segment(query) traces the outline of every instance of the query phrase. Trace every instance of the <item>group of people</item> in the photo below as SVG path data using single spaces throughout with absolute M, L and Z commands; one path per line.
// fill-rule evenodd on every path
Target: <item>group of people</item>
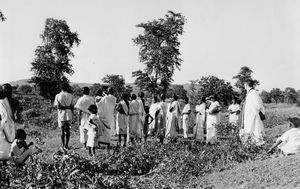
M 58 111 L 58 125 L 61 129 L 61 136 L 62 146 L 65 151 L 69 148 L 70 132 L 71 123 L 74 113 L 74 109 L 78 110 L 78 119 L 80 142 L 88 151 L 91 156 L 95 156 L 95 147 L 105 144 L 109 152 L 111 141 L 111 136 L 118 135 L 118 145 L 126 146 L 129 142 L 133 144 L 137 142 L 147 142 L 148 137 L 151 136 L 163 143 L 165 138 L 178 137 L 180 132 L 185 139 L 191 137 L 190 131 L 191 125 L 193 126 L 192 137 L 196 140 L 210 144 L 214 143 L 217 137 L 216 127 L 220 121 L 220 115 L 221 107 L 216 94 L 207 98 L 203 96 L 195 108 L 196 117 L 195 123 L 191 123 L 191 119 L 192 111 L 188 97 L 184 98 L 184 104 L 183 109 L 177 95 L 173 95 L 171 102 L 166 102 L 166 95 L 160 95 L 152 96 L 151 103 L 145 102 L 144 93 L 132 94 L 123 93 L 119 102 L 114 95 L 114 90 L 111 88 L 104 90 L 99 89 L 95 97 L 90 96 L 90 91 L 88 87 L 83 87 L 83 95 L 76 101 L 73 95 L 68 92 L 69 85 L 63 83 L 60 93 L 56 95 L 54 103 Z M 33 153 L 29 148 L 33 143 L 26 144 L 26 132 L 22 129 L 15 130 L 15 122 L 19 116 L 19 102 L 12 97 L 12 87 L 8 84 L 4 84 L 0 89 L 0 118 L 1 122 L 0 133 L 0 160 L 5 161 L 11 159 L 17 164 L 23 164 Z M 245 83 L 245 87 L 247 94 L 242 107 L 237 103 L 237 99 L 233 97 L 233 103 L 228 107 L 229 115 L 229 122 L 236 126 L 239 130 L 241 139 L 245 136 L 253 141 L 258 145 L 264 144 L 264 127 L 263 123 L 265 110 L 261 99 L 254 87 L 254 82 L 248 79 Z M 293 118 L 288 120 L 292 129 L 283 134 L 269 150 L 270 154 L 277 145 L 286 155 L 300 152 L 300 118 Z

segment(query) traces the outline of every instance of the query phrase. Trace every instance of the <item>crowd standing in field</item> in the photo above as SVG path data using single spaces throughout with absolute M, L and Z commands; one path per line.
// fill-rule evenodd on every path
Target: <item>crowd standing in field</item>
M 166 96 L 158 94 L 152 96 L 151 103 L 145 101 L 143 92 L 139 92 L 138 95 L 123 93 L 120 100 L 115 97 L 113 88 L 99 89 L 95 97 L 90 96 L 90 91 L 88 87 L 83 87 L 83 95 L 76 101 L 74 96 L 68 92 L 68 84 L 62 84 L 60 93 L 56 95 L 54 102 L 58 112 L 58 126 L 61 130 L 61 141 L 63 150 L 66 151 L 70 148 L 69 144 L 70 136 L 70 128 L 75 108 L 78 112 L 79 138 L 79 142 L 83 145 L 83 149 L 88 149 L 90 156 L 94 156 L 96 152 L 96 146 L 105 145 L 109 153 L 111 142 L 111 136 L 118 136 L 118 141 L 117 145 L 125 147 L 136 143 L 147 142 L 149 136 L 163 144 L 166 138 L 171 139 L 182 135 L 185 139 L 189 138 L 209 145 L 213 145 L 217 138 L 217 131 L 216 127 L 220 122 L 220 113 L 222 108 L 218 100 L 217 94 L 201 98 L 195 109 L 196 116 L 194 125 L 190 126 L 191 121 L 192 109 L 187 97 L 184 98 L 184 107 L 182 107 L 178 97 L 175 93 L 170 102 L 166 102 Z M 17 165 L 22 165 L 34 152 L 28 148 L 32 143 L 26 144 L 26 132 L 22 129 L 15 130 L 15 122 L 19 117 L 19 102 L 12 97 L 12 87 L 8 84 L 4 84 L 0 89 L 0 117 L 1 121 L 0 136 L 0 160 L 5 161 L 10 160 L 14 161 Z M 261 99 L 254 87 L 254 82 L 248 79 L 245 83 L 245 87 L 247 94 L 242 107 L 237 102 L 237 98 L 233 97 L 232 104 L 228 107 L 229 115 L 229 122 L 239 130 L 241 141 L 251 139 L 256 145 L 260 145 L 264 144 L 264 127 L 263 123 L 265 110 Z M 299 118 L 289 119 L 292 129 L 283 134 L 269 150 L 270 154 L 276 146 L 281 149 L 285 155 L 294 154 L 300 152 L 300 145 Z M 192 135 L 188 130 L 193 126 Z

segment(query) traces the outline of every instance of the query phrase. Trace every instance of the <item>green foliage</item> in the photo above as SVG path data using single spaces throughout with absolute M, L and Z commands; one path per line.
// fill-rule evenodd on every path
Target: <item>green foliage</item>
M 125 80 L 123 76 L 122 75 L 118 75 L 112 74 L 111 75 L 107 75 L 103 78 L 102 79 L 103 82 L 109 84 L 109 86 L 113 88 L 114 90 L 114 96 L 116 96 L 119 100 L 121 97 L 122 93 L 126 91 L 125 84 Z
M 288 88 L 285 88 L 284 93 L 284 99 L 286 100 L 283 100 L 287 103 L 296 103 L 298 98 L 299 98 L 299 95 L 295 89 L 290 87 L 286 87 Z
M 241 68 L 239 72 L 236 76 L 233 76 L 233 79 L 237 79 L 237 80 L 235 84 L 235 88 L 236 86 L 240 91 L 240 99 L 245 99 L 247 91 L 246 93 L 246 91 L 244 87 L 244 84 L 247 79 L 252 79 L 251 75 L 253 72 L 249 67 L 245 66 L 241 67 Z M 252 80 L 254 80 L 254 84 L 255 86 L 259 85 L 259 81 L 258 81 L 254 79 Z
M 262 92 L 260 94 L 261 100 L 262 98 L 263 103 L 271 103 L 272 102 L 272 98 L 269 92 L 268 92 L 264 90 L 262 90 Z
M 167 93 L 167 97 L 169 98 L 173 96 L 173 94 L 175 94 L 180 98 L 182 99 L 187 96 L 187 91 L 185 90 L 183 85 L 170 85 L 172 86 L 168 89 Z
M 38 87 L 40 95 L 53 101 L 55 96 L 59 91 L 60 84 L 68 82 L 68 78 L 64 75 L 67 74 L 72 75 L 74 72 L 72 66 L 69 62 L 70 62 L 70 58 L 75 56 L 71 50 L 74 45 L 79 45 L 80 41 L 76 32 L 71 32 L 69 27 L 65 20 L 57 20 L 52 18 L 48 18 L 45 24 L 45 28 L 41 36 L 42 40 L 42 45 L 37 47 L 35 51 L 35 58 L 32 64 L 31 70 L 33 71 L 34 75 L 30 80 Z
M 277 103 L 279 102 L 283 102 L 284 100 L 284 95 L 283 91 L 282 91 L 278 88 L 274 88 L 270 91 L 270 95 L 273 100 Z
M 185 17 L 179 13 L 175 13 L 171 11 L 168 11 L 164 18 L 157 19 L 150 22 L 138 24 L 137 27 L 144 29 L 144 33 L 133 39 L 134 44 L 140 47 L 139 57 L 141 63 L 145 64 L 146 67 L 142 70 L 134 71 L 131 76 L 136 77 L 135 83 L 142 89 L 150 92 L 155 94 L 159 91 L 165 93 L 170 85 L 175 69 L 179 69 L 182 61 L 179 57 L 180 56 L 179 47 L 180 43 L 178 37 L 183 34 L 183 27 L 186 21 Z
M 235 94 L 232 87 L 229 82 L 224 82 L 226 81 L 215 76 L 208 76 L 206 77 L 202 77 L 199 81 L 200 88 L 199 89 L 199 94 L 196 96 L 202 96 L 207 97 L 211 95 L 217 95 L 217 98 L 218 96 L 220 102 L 223 102 L 226 106 L 228 103 L 232 98 Z
M 23 94 L 29 94 L 33 92 L 33 87 L 27 84 L 23 85 L 22 85 L 17 88 L 17 91 Z

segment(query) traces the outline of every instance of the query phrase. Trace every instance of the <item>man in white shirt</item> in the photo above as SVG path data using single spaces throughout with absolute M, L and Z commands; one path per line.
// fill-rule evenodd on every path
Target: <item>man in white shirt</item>
M 61 92 L 55 96 L 54 105 L 57 107 L 58 111 L 58 125 L 61 129 L 62 133 L 61 137 L 63 148 L 68 149 L 68 145 L 70 137 L 70 121 L 72 120 L 73 116 L 73 111 L 75 102 L 74 99 L 73 95 L 67 92 L 69 86 L 67 83 L 63 83 L 61 87 Z
M 183 132 L 184 138 L 188 138 L 188 133 L 187 135 L 188 130 L 189 116 L 191 112 L 190 103 L 189 105 L 189 100 L 186 96 L 185 98 L 185 105 L 182 112 L 182 120 Z

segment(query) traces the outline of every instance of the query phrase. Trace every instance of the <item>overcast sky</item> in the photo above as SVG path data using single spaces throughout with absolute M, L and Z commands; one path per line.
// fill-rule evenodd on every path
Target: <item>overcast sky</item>
M 232 77 L 238 73 L 241 66 L 248 66 L 254 71 L 253 77 L 261 82 L 260 89 L 269 90 L 276 87 L 283 89 L 290 86 L 300 90 L 300 1 L 294 0 L 184 0 L 154 0 L 150 1 L 138 0 L 90 0 L 86 1 L 72 0 L 0 0 L 0 8 L 7 18 L 6 22 L 0 22 L 0 83 L 29 78 L 32 76 L 30 63 L 34 58 L 34 50 L 41 42 L 40 35 L 44 28 L 46 18 L 65 19 L 72 30 L 78 32 L 81 44 L 73 49 L 75 56 L 71 61 L 75 72 L 69 79 L 73 82 L 83 82 L 94 83 L 99 82 L 107 74 L 119 74 L 125 76 L 126 84 L 135 81 L 131 76 L 131 72 L 144 67 L 138 60 L 138 47 L 133 45 L 132 38 L 143 32 L 136 25 L 140 23 L 163 17 L 170 10 L 183 14 L 188 21 L 184 27 L 185 33 L 180 38 L 181 45 L 180 49 L 182 61 L 181 71 L 176 71 L 173 78 L 175 84 L 184 84 L 193 79 L 198 79 L 204 76 L 213 75 L 233 83 Z

